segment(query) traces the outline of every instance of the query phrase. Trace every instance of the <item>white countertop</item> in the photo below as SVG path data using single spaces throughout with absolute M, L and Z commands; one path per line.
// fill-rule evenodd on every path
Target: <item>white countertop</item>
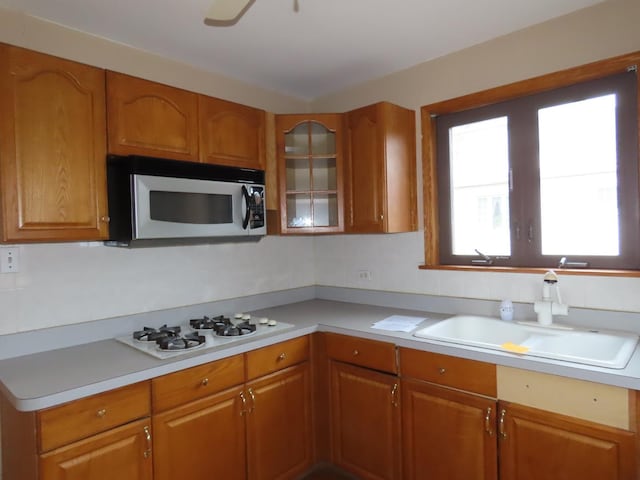
M 0 360 L 0 387 L 4 395 L 20 411 L 38 410 L 222 358 L 319 331 L 338 333 L 391 342 L 396 345 L 503 365 L 627 388 L 640 390 L 640 347 L 634 353 L 625 369 L 617 370 L 543 359 L 484 349 L 467 347 L 417 338 L 408 333 L 386 331 L 370 328 L 373 323 L 393 315 L 419 316 L 426 318 L 418 329 L 446 317 L 441 314 L 323 300 L 311 300 L 257 311 L 251 313 L 295 325 L 294 328 L 256 338 L 236 341 L 231 345 L 164 360 L 157 359 L 114 340 L 104 340 L 67 348 Z

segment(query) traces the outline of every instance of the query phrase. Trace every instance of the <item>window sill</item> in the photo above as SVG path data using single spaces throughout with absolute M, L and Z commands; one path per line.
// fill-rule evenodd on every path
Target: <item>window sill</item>
M 559 274 L 593 276 L 630 277 L 640 277 L 640 271 L 636 270 L 618 270 L 596 269 L 575 269 L 561 268 L 521 267 L 487 266 L 455 265 L 420 265 L 418 269 L 425 270 L 439 270 L 460 271 L 483 272 L 518 273 L 529 273 L 540 274 L 552 269 Z

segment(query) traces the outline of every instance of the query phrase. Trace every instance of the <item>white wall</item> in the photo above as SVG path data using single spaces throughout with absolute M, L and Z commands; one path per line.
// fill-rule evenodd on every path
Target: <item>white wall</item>
M 20 258 L 20 273 L 0 275 L 0 306 L 1 311 L 0 334 L 4 334 L 169 308 L 311 285 L 315 283 L 311 239 L 265 237 L 256 244 L 252 243 L 130 249 L 106 247 L 99 243 L 84 244 L 80 243 L 27 245 L 19 246 Z
M 487 274 L 417 270 L 423 259 L 423 233 L 388 235 L 265 238 L 256 245 L 220 245 L 129 250 L 116 249 L 95 244 L 49 244 L 20 246 L 21 273 L 0 275 L 0 335 L 17 332 L 277 290 L 317 284 L 479 298 L 531 301 L 538 294 L 540 279 L 526 274 Z M 424 104 L 621 53 L 640 49 L 640 29 L 635 24 L 640 15 L 640 3 L 636 0 L 617 0 L 519 32 L 317 101 L 311 105 L 270 92 L 32 18 L 0 9 L 0 41 L 6 42 L 248 104 L 276 112 L 345 110 L 381 100 L 389 100 L 418 110 Z M 640 279 L 585 277 L 561 277 L 563 296 L 573 306 L 640 311 Z M 374 273 L 371 282 L 357 280 L 356 271 L 369 268 Z
M 424 105 L 547 73 L 622 54 L 640 50 L 640 29 L 637 24 L 640 14 L 640 0 L 613 0 L 464 50 L 314 101 L 312 111 L 347 111 L 353 108 L 383 100 L 391 101 L 416 110 L 418 130 L 417 143 L 419 160 L 421 155 L 419 109 Z M 496 300 L 507 298 L 529 303 L 540 295 L 541 280 L 540 275 L 417 270 L 424 260 L 423 235 L 419 233 L 395 235 L 343 236 L 318 237 L 314 239 L 316 259 L 316 280 L 318 284 Z M 640 311 L 640 279 L 584 276 L 562 276 L 560 282 L 563 299 L 573 306 L 631 311 Z M 356 272 L 365 269 L 372 271 L 372 281 L 360 281 Z

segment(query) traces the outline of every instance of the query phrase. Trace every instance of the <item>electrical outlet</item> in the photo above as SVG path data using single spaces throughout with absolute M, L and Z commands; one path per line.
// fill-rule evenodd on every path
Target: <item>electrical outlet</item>
M 0 247 L 0 273 L 15 273 L 19 272 L 19 251 L 18 247 Z
M 371 281 L 372 279 L 371 271 L 367 270 L 360 270 L 357 272 L 357 276 L 358 280 L 363 281 Z

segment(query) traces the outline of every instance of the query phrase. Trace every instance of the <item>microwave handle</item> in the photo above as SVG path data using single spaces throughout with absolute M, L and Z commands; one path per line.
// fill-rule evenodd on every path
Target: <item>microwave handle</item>
M 250 198 L 248 190 L 246 186 L 247 185 L 242 185 L 242 192 L 246 207 L 245 216 L 243 220 L 242 226 L 244 230 L 246 230 L 248 226 L 250 218 L 251 213 L 250 204 Z

